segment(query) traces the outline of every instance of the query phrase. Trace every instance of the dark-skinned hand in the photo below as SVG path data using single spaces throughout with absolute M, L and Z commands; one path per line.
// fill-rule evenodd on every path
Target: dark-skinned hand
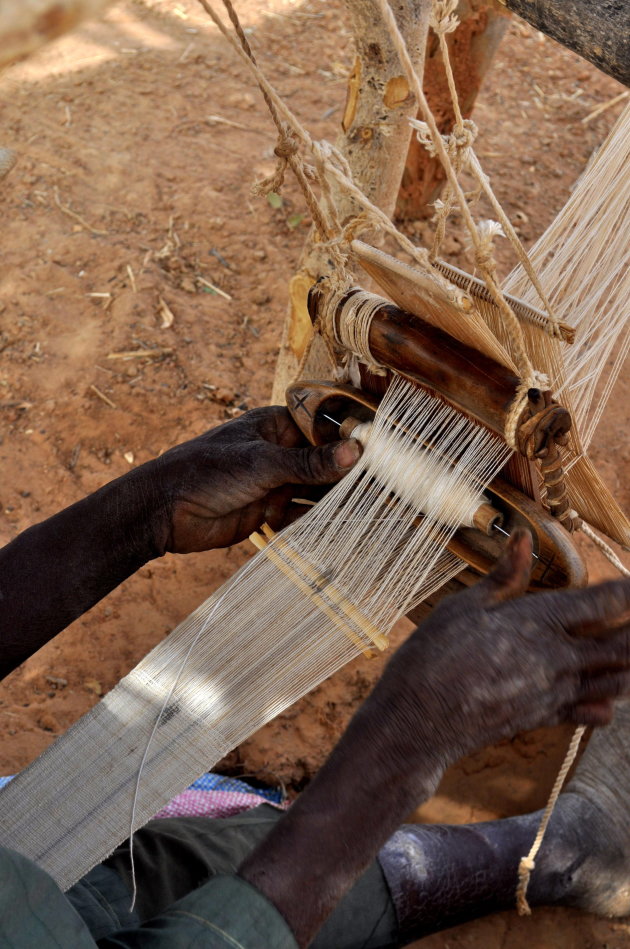
M 307 509 L 291 502 L 340 479 L 360 456 L 360 445 L 352 439 L 316 449 L 308 445 L 284 407 L 257 409 L 197 437 L 132 470 L 55 515 L 23 532 L 0 551 L 0 675 L 5 675 L 142 566 L 169 551 L 182 553 L 226 546 L 242 540 L 266 521 L 276 530 Z
M 154 462 L 165 497 L 164 551 L 184 553 L 228 546 L 241 541 L 266 521 L 276 531 L 306 509 L 292 504 L 297 486 L 328 485 L 340 479 L 358 459 L 361 450 L 358 442 L 352 439 L 317 447 L 309 445 L 285 408 L 271 407 L 253 410 L 167 452 Z
M 238 871 L 276 905 L 289 923 L 300 946 L 306 947 L 334 906 L 409 812 L 433 793 L 446 767 L 467 753 L 525 730 L 565 721 L 598 725 L 610 722 L 615 697 L 630 694 L 630 580 L 619 580 L 583 589 L 522 596 L 528 585 L 531 566 L 531 536 L 518 530 L 492 573 L 477 585 L 442 602 L 392 657 L 383 675 L 314 781 Z
M 421 723 L 431 721 L 431 733 L 424 738 L 438 749 L 444 765 L 480 747 L 543 725 L 570 722 L 591 725 L 604 725 L 612 719 L 614 698 L 630 692 L 630 581 L 618 580 L 577 590 L 548 592 L 524 597 L 531 573 L 531 537 L 527 531 L 516 531 L 504 555 L 487 578 L 462 593 L 445 599 L 394 655 L 372 699 L 391 723 L 388 744 L 405 762 L 413 761 L 412 747 L 424 730 Z M 378 719 L 379 710 L 368 713 Z M 423 757 L 430 750 L 420 748 Z

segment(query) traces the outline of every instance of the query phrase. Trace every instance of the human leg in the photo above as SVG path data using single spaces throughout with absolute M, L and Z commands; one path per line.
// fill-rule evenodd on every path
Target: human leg
M 541 811 L 524 816 L 464 826 L 403 825 L 382 848 L 378 858 L 332 913 L 313 944 L 318 949 L 350 949 L 398 946 L 465 921 L 514 906 L 519 860 L 531 847 L 541 816 Z M 560 796 L 527 891 L 530 905 L 572 905 L 604 915 L 624 915 L 630 911 L 630 757 L 630 702 L 619 703 L 612 725 L 596 729 L 567 790 Z M 282 814 L 265 804 L 254 810 L 228 819 L 178 818 L 154 821 L 136 835 L 135 850 L 138 886 L 138 922 L 147 919 L 215 874 L 232 873 Z M 114 871 L 130 893 L 129 855 L 126 843 L 105 862 L 107 872 Z M 87 878 L 92 896 L 96 886 Z
M 123 843 L 102 865 L 95 868 L 66 894 L 96 939 L 111 935 L 119 929 L 135 927 L 160 913 L 173 903 L 215 875 L 234 873 L 245 858 L 267 834 L 283 812 L 267 805 L 228 818 L 212 819 L 196 817 L 153 820 L 134 835 L 134 859 L 137 887 L 137 899 L 134 911 L 130 914 L 132 884 L 128 842 Z M 375 861 L 357 882 L 324 926 L 313 945 L 316 949 L 359 949 L 385 949 L 396 945 L 397 927 L 394 909 L 380 865 Z
M 527 894 L 530 905 L 562 905 L 580 908 L 600 915 L 623 916 L 630 911 L 630 701 L 618 702 L 612 724 L 595 729 L 571 782 L 558 801 L 534 869 Z M 541 819 L 542 811 L 518 817 L 464 826 L 403 825 L 378 854 L 397 911 L 400 945 L 482 915 L 514 907 L 519 859 L 529 851 Z

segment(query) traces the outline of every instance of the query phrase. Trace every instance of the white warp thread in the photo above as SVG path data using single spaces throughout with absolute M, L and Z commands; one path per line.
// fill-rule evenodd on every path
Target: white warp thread
M 134 808 L 133 830 L 138 828 L 203 771 L 352 658 L 373 645 L 363 626 L 378 629 L 385 637 L 396 620 L 463 568 L 464 563 L 444 549 L 463 515 L 453 492 L 443 501 L 437 521 L 429 511 L 416 528 L 411 524 L 422 511 L 422 499 L 402 490 L 410 475 L 404 447 L 415 442 L 435 446 L 426 463 L 437 471 L 457 470 L 459 479 L 473 491 L 483 490 L 504 463 L 509 452 L 504 443 L 442 402 L 398 379 L 383 398 L 366 450 L 356 466 L 311 511 L 272 540 L 268 549 L 311 565 L 318 578 L 309 597 L 263 552 L 254 558 L 164 640 L 94 708 L 0 792 L 0 842 L 25 854 L 53 876 L 62 889 L 67 889 L 128 836 L 130 809 Z M 371 467 L 383 445 L 393 460 L 389 478 Z M 356 616 L 339 609 L 338 596 L 356 606 Z

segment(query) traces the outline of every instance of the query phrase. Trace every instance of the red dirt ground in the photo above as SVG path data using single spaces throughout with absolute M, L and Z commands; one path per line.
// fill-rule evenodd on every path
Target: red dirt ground
M 250 196 L 250 182 L 273 169 L 274 133 L 248 75 L 194 1 L 125 0 L 106 15 L 0 76 L 2 142 L 20 153 L 17 167 L 0 185 L 4 233 L 0 293 L 0 543 L 170 446 L 268 399 L 288 291 L 309 222 L 295 187 L 288 183 L 280 209 Z M 4 681 L 0 695 L 0 774 L 21 769 L 82 714 L 250 554 L 248 544 L 229 550 L 162 560 L 148 565 Z M 545 229 L 620 110 L 617 105 L 584 122 L 593 109 L 619 93 L 620 86 L 516 20 L 501 46 L 474 113 L 482 132 L 477 148 L 526 244 Z M 244 0 L 238 5 L 262 66 L 316 136 L 335 138 L 353 51 L 339 0 L 270 0 L 265 4 Z M 454 768 L 419 816 L 428 821 L 467 821 L 511 814 L 542 805 L 566 745 L 566 730 L 527 734 L 471 757 Z M 296 791 L 312 776 L 379 672 L 380 664 L 359 659 L 235 751 L 223 765 L 236 773 L 274 777 Z M 508 912 L 425 939 L 427 949 L 619 948 L 628 944 L 630 926 L 573 912 L 539 910 L 530 921 Z M 623 505 L 630 500 L 628 469 L 628 377 L 603 421 L 593 456 Z M 444 249 L 449 260 L 466 265 L 462 239 L 452 235 Z M 608 568 L 588 552 L 593 577 L 603 576 Z M 110 353 L 146 351 L 140 358 L 110 358 Z M 427 230 L 423 223 L 408 228 L 419 237 Z

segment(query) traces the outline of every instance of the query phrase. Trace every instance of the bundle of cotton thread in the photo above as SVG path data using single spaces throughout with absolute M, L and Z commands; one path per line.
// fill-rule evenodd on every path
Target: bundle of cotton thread
M 394 456 L 385 436 L 369 442 L 373 424 L 364 421 L 351 430 L 350 435 L 361 443 L 368 454 L 370 473 L 382 484 L 387 484 L 396 495 L 438 523 L 448 522 L 455 517 L 459 526 L 473 527 L 475 511 L 487 500 L 482 491 L 475 485 L 462 480 L 457 469 L 444 464 L 443 460 L 437 458 L 431 448 L 410 444 L 396 446 Z

